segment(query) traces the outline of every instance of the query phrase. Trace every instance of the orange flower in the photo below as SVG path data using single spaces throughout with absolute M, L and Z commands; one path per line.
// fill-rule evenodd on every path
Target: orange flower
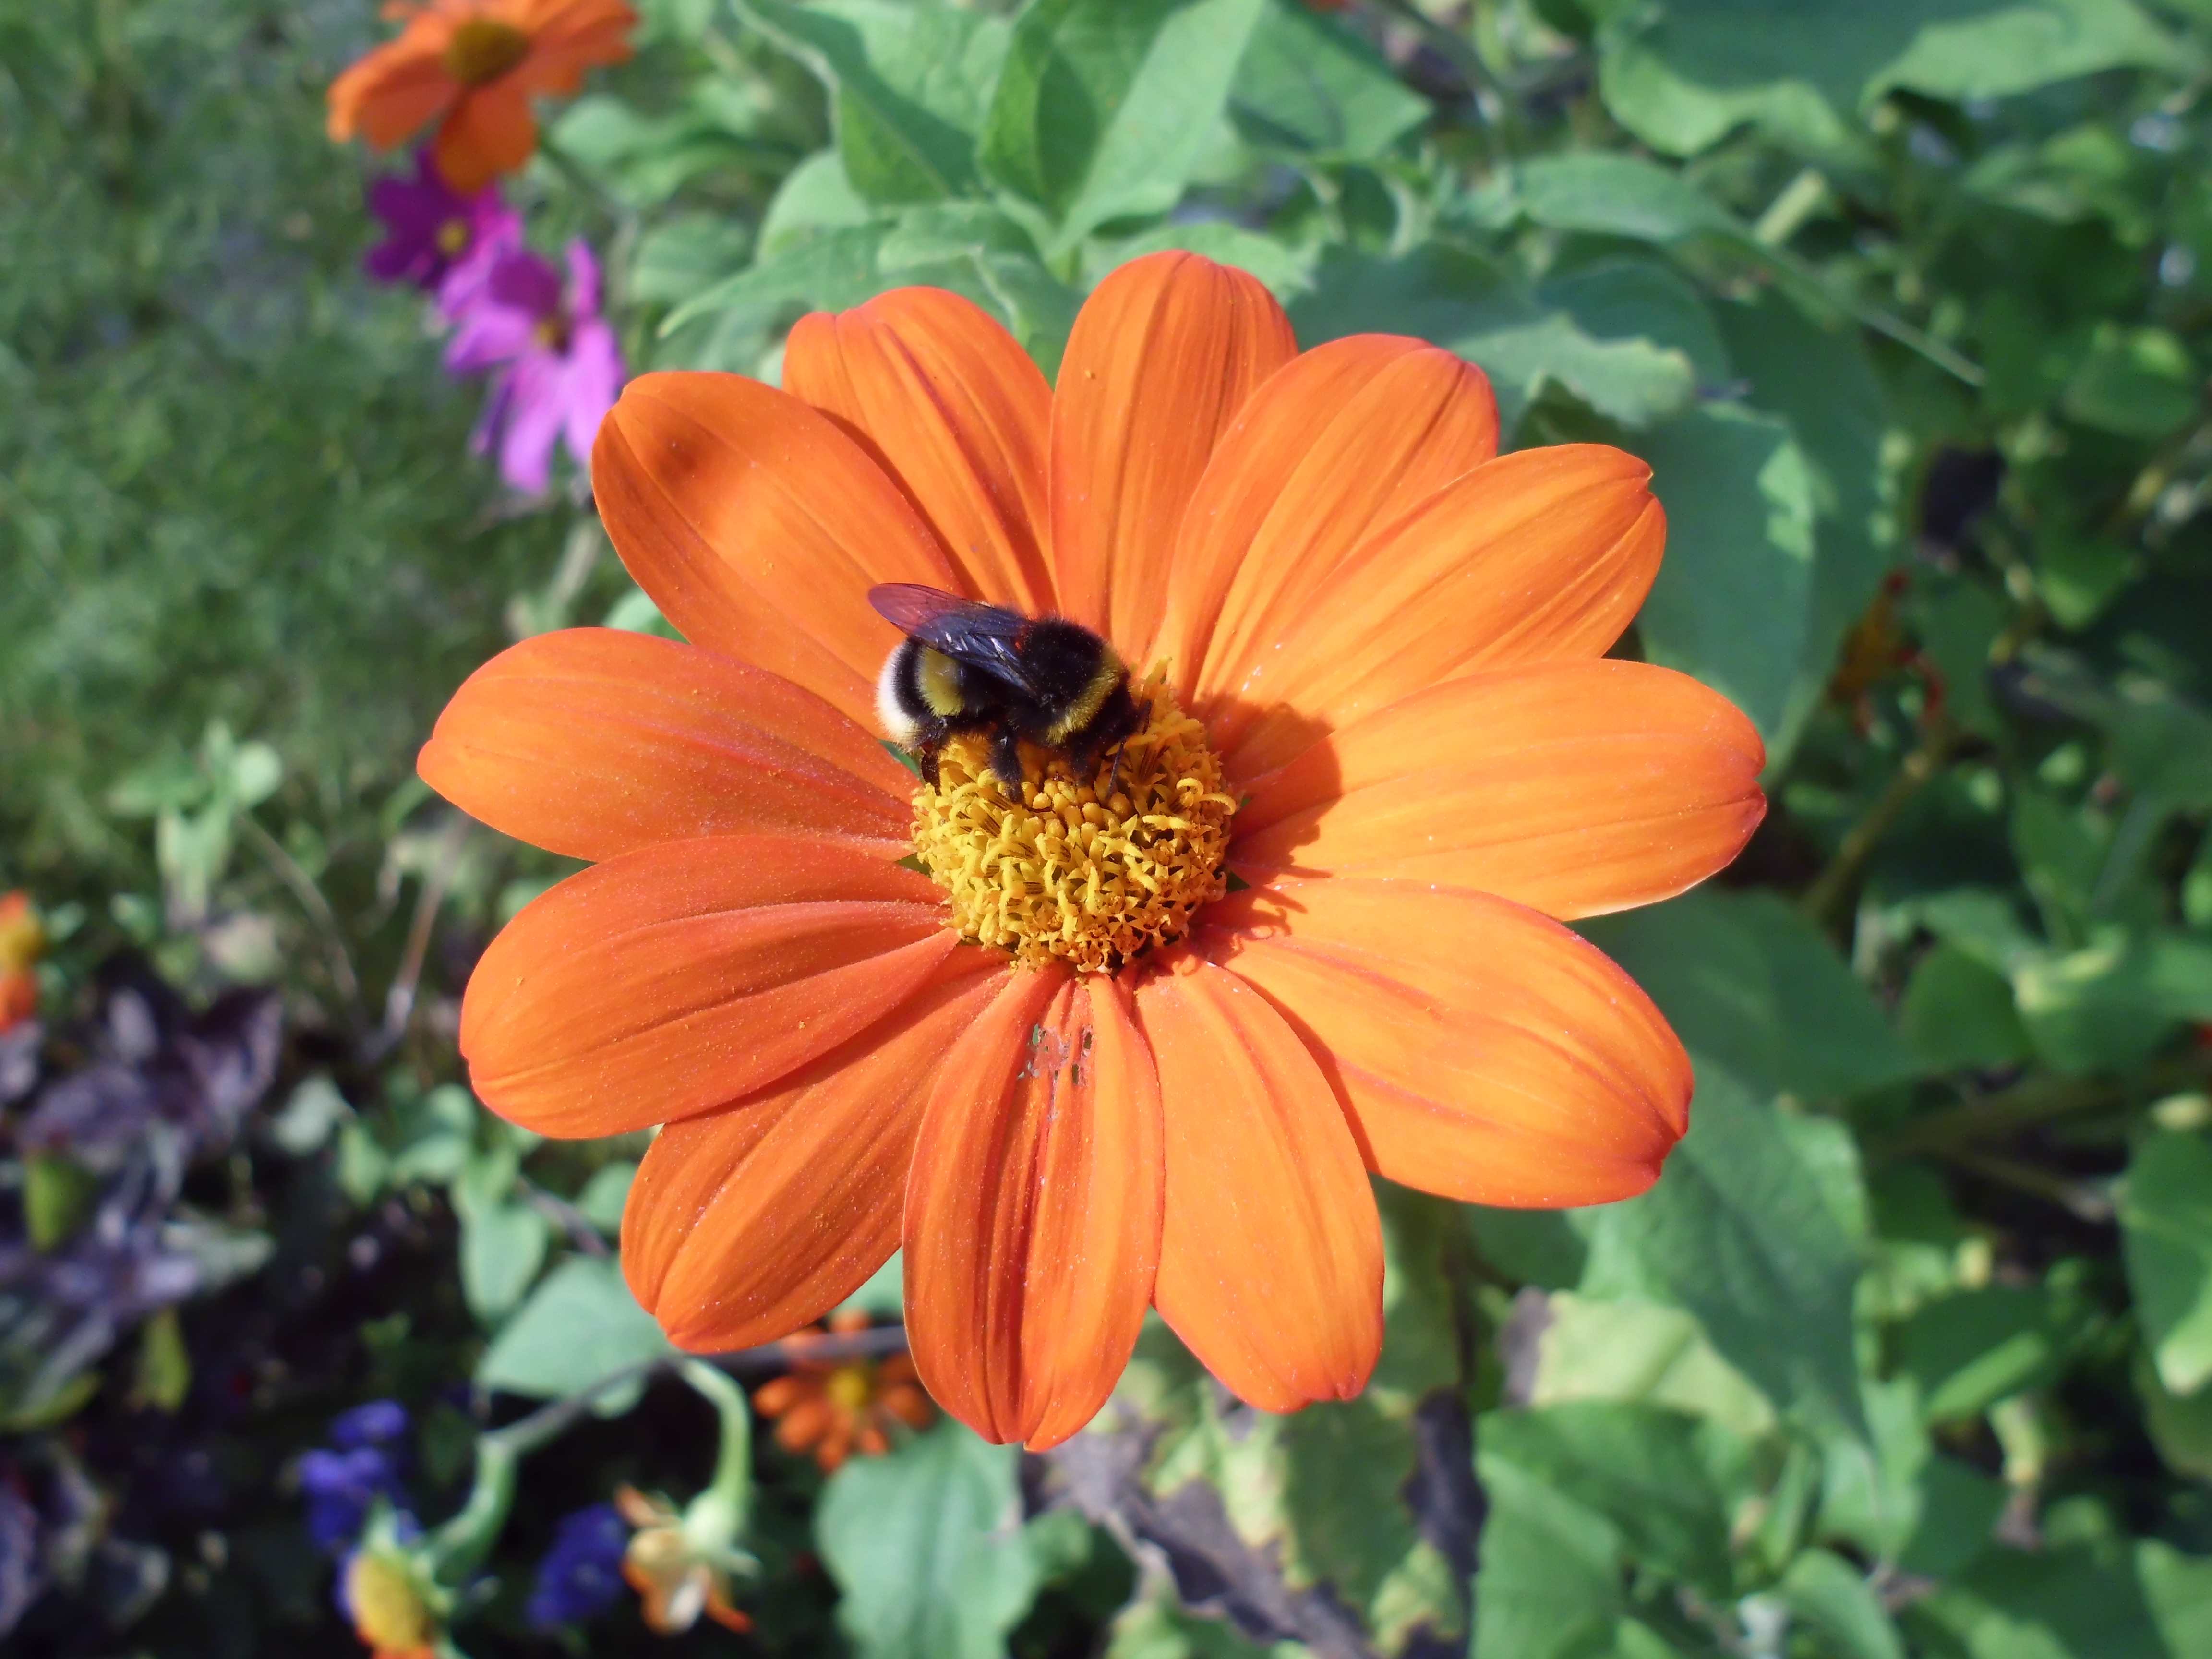
M 343 1599 L 354 1621 L 358 1638 L 374 1659 L 432 1659 L 437 1634 L 436 1623 L 404 1557 L 366 1547 L 355 1553 L 342 1570 Z
M 616 1506 L 625 1520 L 635 1529 L 624 1553 L 623 1576 L 641 1598 L 641 1613 L 649 1629 L 659 1634 L 676 1634 L 690 1629 L 702 1613 L 729 1630 L 743 1633 L 751 1629 L 751 1619 L 731 1602 L 728 1592 L 732 1564 L 714 1543 L 693 1538 L 684 1515 L 665 1499 L 625 1486 L 616 1493 Z
M 46 938 L 43 927 L 26 893 L 17 890 L 0 896 L 0 1033 L 4 1033 L 33 1018 L 38 1012 L 40 994 L 34 966 L 45 951 Z
M 793 1453 L 811 1451 L 823 1472 L 835 1472 L 854 1449 L 866 1455 L 880 1455 L 890 1450 L 890 1431 L 894 1421 L 918 1430 L 927 1425 L 933 1413 L 916 1382 L 915 1366 L 903 1354 L 881 1361 L 794 1358 L 791 1371 L 757 1389 L 752 1401 L 758 1413 L 777 1421 L 777 1443 Z M 864 1313 L 833 1317 L 829 1331 L 842 1334 L 868 1328 L 869 1320 Z M 817 1329 L 793 1333 L 787 1344 L 797 1350 L 823 1335 Z
M 912 1358 L 937 1402 L 989 1439 L 1048 1446 L 1080 1429 L 1114 1388 L 1149 1304 L 1237 1395 L 1277 1412 L 1360 1389 L 1380 1346 L 1382 1249 L 1368 1172 L 1450 1198 L 1511 1206 L 1590 1205 L 1644 1190 L 1686 1127 L 1688 1060 L 1643 991 L 1563 922 L 1670 896 L 1726 865 L 1762 817 L 1760 740 L 1738 709 L 1681 674 L 1601 656 L 1633 617 L 1660 563 L 1664 520 L 1639 460 L 1595 444 L 1496 455 L 1495 404 L 1479 370 L 1419 340 L 1366 335 L 1297 353 L 1284 313 L 1249 275 L 1174 252 L 1121 267 L 1083 307 L 1054 390 L 1002 328 L 950 293 L 907 289 L 793 331 L 781 392 L 732 374 L 659 373 L 631 382 L 599 436 L 592 475 L 601 515 L 629 569 L 692 643 L 589 629 L 537 636 L 494 659 L 451 702 L 418 763 L 434 788 L 507 834 L 595 863 L 523 910 L 487 950 L 466 991 L 460 1042 L 479 1096 L 513 1121 L 549 1135 L 607 1135 L 664 1122 L 631 1190 L 621 1253 L 632 1290 L 682 1346 L 724 1351 L 782 1336 L 845 1299 L 902 1243 Z M 1147 720 L 1116 763 L 1080 780 L 1034 755 L 1018 800 L 991 780 L 975 738 L 946 748 L 939 789 L 919 789 L 872 732 L 873 679 L 898 639 L 866 597 L 883 581 L 919 581 L 1094 626 L 1143 677 Z
M 467 195 L 524 165 L 536 147 L 537 131 L 530 100 L 537 94 L 574 94 L 588 67 L 626 60 L 636 15 L 623 0 L 426 0 L 412 5 L 396 0 L 386 14 L 407 19 L 398 38 L 371 52 L 339 76 L 328 92 L 330 137 L 343 143 L 360 131 L 379 149 L 398 146 L 434 119 L 440 123 L 432 149 L 434 163 L 449 187 Z

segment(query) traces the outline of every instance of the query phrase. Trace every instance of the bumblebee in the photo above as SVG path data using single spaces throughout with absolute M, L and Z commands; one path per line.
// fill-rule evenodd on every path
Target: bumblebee
M 1024 779 L 1018 745 L 1024 741 L 1066 756 L 1079 775 L 1137 731 L 1142 715 L 1128 689 L 1128 670 L 1102 637 L 1077 623 L 1059 617 L 1034 617 L 916 584 L 884 584 L 870 588 L 872 608 L 907 635 L 886 661 L 878 679 L 877 707 L 885 732 L 911 756 L 933 787 L 939 754 L 948 738 L 959 732 L 988 733 L 991 771 L 1012 790 Z

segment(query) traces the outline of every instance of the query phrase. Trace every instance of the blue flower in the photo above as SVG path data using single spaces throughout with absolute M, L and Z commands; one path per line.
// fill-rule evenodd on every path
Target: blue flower
M 380 1445 L 399 1439 L 406 1431 L 409 1420 L 405 1408 L 393 1400 L 373 1401 L 343 1413 L 332 1421 L 329 1435 L 333 1443 L 343 1449 Z
M 330 1437 L 336 1449 L 317 1448 L 303 1455 L 299 1468 L 301 1487 L 307 1498 L 307 1526 L 317 1546 L 337 1552 L 350 1545 L 359 1534 L 373 1506 L 380 1499 L 404 1516 L 410 1503 L 402 1477 L 399 1449 L 392 1444 L 407 1430 L 407 1413 L 396 1401 L 378 1401 L 347 1411 L 332 1422 Z
M 532 1627 L 542 1631 L 589 1619 L 612 1606 L 624 1587 L 620 1566 L 630 1530 L 612 1504 L 599 1504 L 574 1511 L 560 1521 L 554 1542 L 540 1565 L 526 1614 Z

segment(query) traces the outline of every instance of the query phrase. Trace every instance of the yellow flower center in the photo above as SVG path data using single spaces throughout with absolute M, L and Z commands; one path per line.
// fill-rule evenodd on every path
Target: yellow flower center
M 1012 792 L 989 772 L 987 737 L 966 733 L 951 738 L 939 757 L 939 784 L 915 791 L 914 837 L 921 866 L 949 893 L 955 930 L 971 940 L 1010 950 L 1018 961 L 1036 965 L 1056 955 L 1085 971 L 1112 971 L 1145 949 L 1180 939 L 1198 908 L 1224 892 L 1224 860 L 1235 803 L 1200 723 L 1181 711 L 1157 675 L 1133 693 L 1143 708 L 1143 723 L 1121 747 L 1079 778 L 1063 756 L 1026 768 L 1022 787 Z
M 444 66 L 455 79 L 469 86 L 478 86 L 497 79 L 518 64 L 529 52 L 530 37 L 511 24 L 478 15 L 461 21 L 453 29 L 443 55 Z
M 832 1404 L 847 1413 L 857 1413 L 869 1405 L 873 1391 L 872 1368 L 864 1364 L 852 1364 L 839 1367 L 830 1373 L 824 1382 L 824 1393 Z
M 377 1654 L 402 1655 L 428 1650 L 434 1638 L 433 1623 L 404 1566 L 384 1556 L 365 1550 L 355 1555 L 345 1573 L 347 1599 L 359 1638 Z
M 440 251 L 448 258 L 456 258 L 466 250 L 471 239 L 470 222 L 462 218 L 452 218 L 441 222 L 435 234 L 435 242 Z

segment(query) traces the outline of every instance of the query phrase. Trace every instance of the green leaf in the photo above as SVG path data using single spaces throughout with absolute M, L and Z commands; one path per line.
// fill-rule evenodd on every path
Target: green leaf
M 2180 340 L 2166 330 L 2150 327 L 2130 329 L 2106 321 L 2096 326 L 2087 354 L 2069 380 L 2059 399 L 2062 410 L 2075 421 L 2126 437 L 2154 441 L 2182 428 L 2198 412 L 2203 378 Z
M 1591 1214 L 1591 1257 L 1582 1290 L 1594 1297 L 1656 1298 L 1696 1314 L 1717 1351 L 1782 1408 L 1851 1430 L 1862 1424 L 1852 1320 L 1859 1252 L 1824 1190 L 1823 1177 L 1775 1110 L 1755 1099 L 1724 1068 L 1701 1065 L 1690 1128 L 1652 1191 Z
M 881 246 L 890 228 L 887 221 L 872 220 L 861 225 L 833 228 L 782 242 L 750 267 L 702 289 L 673 309 L 660 326 L 664 337 L 699 317 L 724 313 L 766 326 L 806 309 L 843 309 L 862 303 L 889 286 L 880 264 Z
M 69 1239 L 89 1216 L 101 1183 L 97 1175 L 63 1152 L 31 1152 L 22 1161 L 22 1206 L 27 1237 L 34 1251 L 46 1252 Z
M 1817 485 L 1809 459 L 1785 420 L 1736 407 L 1719 405 L 1700 409 L 1646 435 L 1638 449 L 1653 467 L 1652 488 L 1668 514 L 1668 553 L 1638 623 L 1650 660 L 1686 672 L 1732 698 L 1778 749 L 1799 701 L 1801 679 L 1813 647 L 1817 548 Z
M 1079 297 L 1028 252 L 996 252 L 978 246 L 968 253 L 978 281 L 1019 343 L 1048 379 L 1054 378 L 1079 306 Z
M 2136 1574 L 2168 1654 L 2177 1657 L 2212 1653 L 2212 1558 L 2186 1555 L 2159 1539 L 2143 1539 L 2136 1547 Z
M 538 1210 L 521 1201 L 506 1201 L 468 1208 L 461 1213 L 460 1266 L 464 1297 L 471 1312 L 482 1322 L 494 1324 L 516 1305 L 544 1265 L 551 1241 L 548 1221 Z
M 976 185 L 975 143 L 1012 33 L 1007 22 L 978 11 L 924 0 L 908 5 L 888 0 L 822 0 L 803 6 L 778 0 L 734 0 L 739 11 L 815 70 L 833 88 L 839 149 L 851 187 L 869 202 L 896 204 L 973 193 Z
M 1261 9 L 1261 0 L 1037 0 L 1020 15 L 982 132 L 980 163 L 995 184 L 1039 209 L 1055 229 L 1048 253 L 1055 254 L 1112 220 L 1164 213 L 1178 201 L 1200 162 Z
M 1918 1066 L 1889 1028 L 1878 1006 L 1820 931 L 1795 908 L 1771 893 L 1741 893 L 1706 887 L 1668 903 L 1585 922 L 1580 929 L 1649 990 L 1692 1054 L 1722 1066 L 1748 1089 L 1820 1099 L 1860 1093 L 1914 1075 Z
M 2200 1481 L 2212 1483 L 2212 1389 L 2201 1389 L 2189 1396 L 2177 1396 L 2164 1387 L 2148 1352 L 2139 1349 L 2133 1371 L 2136 1394 L 2142 1405 L 2146 1431 L 2169 1468 Z
M 250 809 L 271 797 L 282 784 L 283 764 L 276 750 L 267 743 L 256 740 L 240 744 L 232 757 L 227 782 L 229 792 L 240 810 Z
M 1957 1576 L 1994 1544 L 1996 1531 L 2007 1505 L 2010 1490 L 2002 1481 L 1954 1457 L 1931 1455 L 1918 1471 L 1913 1494 L 1918 1504 L 1917 1522 L 1897 1559 L 1902 1570 L 1941 1581 Z
M 1869 73 L 1881 60 L 1861 64 L 1856 54 L 1872 37 L 1869 30 L 1845 26 L 1857 15 L 1839 8 L 1790 9 L 1784 0 L 1759 0 L 1731 8 L 1718 0 L 1684 0 L 1657 13 L 1621 8 L 1600 32 L 1600 90 L 1608 111 L 1631 132 L 1656 150 L 1686 156 L 1707 149 L 1741 124 L 1755 122 L 1787 143 L 1814 152 L 1842 150 L 1849 139 L 1838 107 L 1855 94 L 1854 67 Z M 1823 65 L 1845 66 L 1825 86 L 1813 82 Z
M 2016 964 L 2013 975 L 2015 1001 L 2039 1057 L 2055 1070 L 2075 1075 L 2088 1075 L 2127 1067 L 2145 1060 L 2165 1042 L 2179 1022 L 2194 1016 L 2194 1004 L 2212 985 L 2212 948 L 2193 939 L 2156 936 L 2146 939 L 2114 928 L 2079 951 L 2039 953 Z
M 1848 631 L 1873 601 L 1893 558 L 1882 452 L 1893 416 L 1858 329 L 1822 326 L 1808 319 L 1797 308 L 1771 295 L 1759 303 L 1721 305 L 1713 308 L 1731 371 L 1744 382 L 1748 404 L 1785 420 L 1809 476 L 1814 520 L 1815 561 L 1797 672 L 1779 728 L 1769 735 L 1769 766 L 1789 755 L 1824 696 L 1838 650 Z
M 1021 1525 L 1015 1448 L 988 1445 L 949 1419 L 884 1457 L 857 1459 L 847 1464 L 826 1487 L 816 1515 L 815 1531 L 824 1562 L 839 1587 L 838 1623 L 864 1659 L 1001 1659 L 1007 1634 L 1026 1613 L 1040 1585 L 1039 1565 Z
M 1749 1466 L 1745 1445 L 1716 1425 L 1658 1407 L 1615 1402 L 1577 1402 L 1532 1410 L 1487 1413 L 1478 1425 L 1477 1443 L 1485 1468 L 1494 1459 L 1536 1476 L 1563 1495 L 1606 1518 L 1635 1560 L 1690 1579 L 1714 1594 L 1726 1594 L 1733 1581 L 1729 1528 L 1735 1503 L 1749 1493 Z
M 2129 0 L 2015 0 L 2012 3 L 1961 8 L 1958 15 L 1930 17 L 1903 53 L 1868 82 L 1862 97 L 1869 101 L 1893 87 L 1960 100 L 2007 97 L 2079 76 L 2130 65 L 2177 70 L 2194 55 Z
M 1881 1599 L 1863 1574 L 1841 1558 L 1824 1549 L 1802 1551 L 1790 1564 L 1779 1587 L 1784 1601 L 1802 1621 L 1825 1635 L 1839 1659 L 1905 1659 L 1905 1646 Z
M 331 1079 L 318 1072 L 301 1080 L 270 1124 L 272 1136 L 282 1149 L 293 1157 L 306 1157 L 320 1149 L 343 1125 L 353 1120 L 352 1109 Z
M 1562 1291 L 1547 1298 L 1534 1378 L 1528 1394 L 1528 1404 L 1540 1407 L 1577 1401 L 1610 1401 L 1663 1407 L 1688 1416 L 1710 1418 L 1747 1441 L 1764 1437 L 1778 1426 L 1772 1406 L 1747 1378 L 1715 1351 L 1693 1317 L 1680 1309 L 1635 1301 L 1599 1301 Z
M 1534 159 L 1522 164 L 1513 174 L 1517 202 L 1528 218 L 1547 228 L 1667 243 L 1702 234 L 1735 231 L 1738 228 L 1732 215 L 1674 171 L 1632 155 L 1586 150 Z
M 1312 289 L 1291 308 L 1299 337 L 1308 345 L 1354 333 L 1383 331 L 1419 335 L 1474 361 L 1490 375 L 1509 429 L 1548 386 L 1560 386 L 1601 414 L 1630 425 L 1644 426 L 1682 409 L 1695 391 L 1695 371 L 1686 352 L 1641 337 L 1606 338 L 1588 332 L 1563 305 L 1547 303 L 1503 267 L 1467 248 L 1432 242 L 1396 259 L 1337 250 L 1316 269 Z M 1571 286 L 1562 297 L 1578 297 Z
M 1952 1583 L 1940 1588 L 1914 1611 L 1948 1636 L 1952 1651 L 1962 1649 L 1973 1659 L 2191 1659 L 2185 1650 L 2169 1649 L 2162 1640 L 2132 1562 L 2102 1551 L 2076 1546 L 2033 1552 L 2008 1549 L 1993 1552 Z
M 1732 368 L 1711 311 L 1696 289 L 1668 264 L 1658 259 L 1632 256 L 1607 258 L 1566 270 L 1547 279 L 1535 291 L 1539 303 L 1560 308 L 1590 339 L 1603 343 L 1642 342 L 1655 351 L 1678 356 L 1693 385 L 1717 386 L 1729 380 Z
M 1545 1474 L 1505 1457 L 1496 1447 L 1492 1427 L 1502 1416 L 1493 1413 L 1478 1425 L 1478 1462 L 1488 1504 L 1475 1590 L 1476 1628 L 1472 1653 L 1488 1659 L 1583 1659 L 1604 1651 L 1623 1602 L 1620 1533 L 1602 1514 L 1562 1492 Z
M 629 273 L 629 295 L 634 301 L 652 305 L 672 305 L 683 302 L 713 283 L 724 279 L 741 268 L 752 243 L 748 228 L 718 216 L 698 214 L 680 216 L 658 224 L 641 237 Z
M 1231 113 L 1245 140 L 1256 145 L 1340 158 L 1369 158 L 1380 155 L 1431 116 L 1431 103 L 1402 83 L 1387 60 L 1363 37 L 1338 20 L 1292 0 L 1278 0 L 1263 12 L 1238 69 L 1230 95 Z
M 2057 1377 L 2082 1333 L 2080 1316 L 2061 1306 L 2044 1286 L 1990 1285 L 1929 1302 L 1898 1328 L 1898 1368 L 1918 1384 L 1926 1419 L 1934 1425 L 1975 1417 L 1999 1401 L 2048 1383 Z
M 1091 287 L 1119 264 L 1162 249 L 1179 249 L 1198 253 L 1218 263 L 1239 268 L 1255 276 L 1286 305 L 1312 286 L 1316 252 L 1311 246 L 1287 245 L 1278 238 L 1249 230 L 1228 221 L 1201 220 L 1194 222 L 1172 222 L 1134 237 L 1109 243 L 1096 240 L 1086 245 L 1085 277 Z
M 1896 87 L 1958 100 L 2003 97 L 2103 70 L 2132 64 L 2178 66 L 2195 56 L 2127 0 L 2007 0 L 1932 9 L 1919 0 L 1875 0 L 1849 7 L 1802 6 L 1788 0 L 1668 0 L 1663 8 L 1613 8 L 1600 36 L 1601 92 L 1613 115 L 1649 144 L 1674 154 L 1692 154 L 1712 145 L 1740 123 L 1756 122 L 1781 140 L 1816 150 L 1838 150 L 1849 142 L 1842 118 Z
M 133 1397 L 173 1416 L 181 1407 L 190 1391 L 192 1367 L 176 1308 L 168 1306 L 155 1313 L 141 1328 Z
M 1900 1025 L 1905 1042 L 1932 1071 L 1948 1071 L 2014 1064 L 2027 1058 L 2031 1041 L 2016 1009 L 2010 981 L 1961 949 L 1940 942 L 1914 969 L 1899 1008 Z
M 1509 1279 L 1548 1291 L 1570 1290 L 1580 1282 L 1587 1263 L 1588 1244 L 1570 1215 L 1558 1212 L 1519 1210 L 1468 1205 L 1463 1212 L 1482 1259 Z
M 1270 1659 L 1271 1650 L 1245 1640 L 1224 1620 L 1195 1616 L 1183 1610 L 1170 1588 L 1133 1598 L 1114 1620 L 1102 1659 Z
M 1364 1399 L 1294 1415 L 1285 1424 L 1282 1439 L 1284 1516 L 1293 1528 L 1298 1561 L 1350 1607 L 1364 1609 L 1372 1605 L 1385 1582 L 1421 1541 L 1400 1492 L 1412 1468 L 1413 1447 L 1404 1423 L 1390 1421 Z
M 495 1339 L 477 1368 L 476 1380 L 480 1387 L 539 1398 L 554 1398 L 574 1393 L 615 1372 L 670 1356 L 673 1352 L 651 1316 L 636 1304 L 612 1260 L 571 1257 L 543 1280 Z
M 625 1159 L 606 1165 L 594 1172 L 575 1200 L 575 1207 L 599 1231 L 611 1235 L 619 1230 L 625 1204 L 638 1167 L 635 1162 Z
M 2130 1164 L 2119 1210 L 2126 1265 L 2137 1312 L 2162 1385 L 2176 1395 L 2191 1395 L 2212 1381 L 2212 1146 L 2202 1134 L 2168 1133 L 2152 1133 L 2138 1146 Z
M 818 230 L 852 228 L 869 223 L 877 217 L 877 210 L 854 188 L 839 151 L 833 148 L 808 155 L 785 179 L 769 204 L 758 234 L 763 255 L 772 254 Z

